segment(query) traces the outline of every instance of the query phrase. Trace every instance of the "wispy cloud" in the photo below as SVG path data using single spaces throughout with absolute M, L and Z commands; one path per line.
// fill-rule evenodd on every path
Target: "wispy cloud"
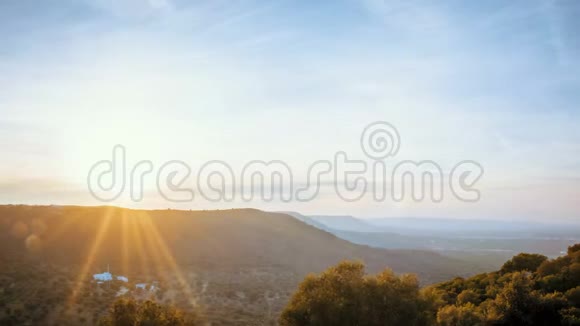
M 0 4 L 1 29 L 12 32 L 0 38 L 0 111 L 3 121 L 23 121 L 47 131 L 43 134 L 28 132 L 22 125 L 0 124 L 0 140 L 5 152 L 13 153 L 0 167 L 6 177 L 25 162 L 37 176 L 82 180 L 90 163 L 106 157 L 115 143 L 125 143 L 135 159 L 223 159 L 237 163 L 252 159 L 282 159 L 298 163 L 311 159 L 326 159 L 339 149 L 363 155 L 357 146 L 361 128 L 373 120 L 388 120 L 399 128 L 403 138 L 401 159 L 435 159 L 447 167 L 461 159 L 476 159 L 486 166 L 486 187 L 492 191 L 479 207 L 439 206 L 438 215 L 455 214 L 516 212 L 523 209 L 509 203 L 510 193 L 496 189 L 520 189 L 521 201 L 543 195 L 547 202 L 544 211 L 580 212 L 568 202 L 560 202 L 555 188 L 544 192 L 526 187 L 538 178 L 576 178 L 580 173 L 578 96 L 578 68 L 571 64 L 578 60 L 580 46 L 573 36 L 579 25 L 569 15 L 580 7 L 571 2 L 522 1 L 518 2 L 436 3 L 429 1 L 350 0 L 333 2 L 183 1 L 96 0 L 71 3 L 52 1 L 34 5 L 28 0 L 15 5 Z M 327 205 L 375 216 L 386 207 L 341 205 L 327 200 L 307 207 L 310 212 Z M 24 151 L 41 153 L 34 159 L 9 144 L 35 144 Z M 426 214 L 435 207 L 397 207 L 397 212 L 415 209 Z M 25 188 L 16 189 L 25 200 Z
M 108 0 L 83 0 L 88 5 L 101 10 L 118 17 L 123 18 L 135 18 L 140 17 L 142 18 L 148 15 L 166 13 L 176 9 L 172 0 L 118 0 L 114 1 Z

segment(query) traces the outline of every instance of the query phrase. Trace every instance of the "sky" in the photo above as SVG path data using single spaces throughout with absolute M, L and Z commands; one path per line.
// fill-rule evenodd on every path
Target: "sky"
M 173 159 L 189 163 L 194 171 L 210 160 L 225 160 L 237 173 L 249 160 L 280 160 L 289 164 L 301 183 L 311 161 L 332 160 L 336 152 L 344 151 L 353 159 L 367 160 L 359 145 L 362 130 L 373 121 L 386 121 L 395 126 L 401 137 L 400 151 L 386 163 L 390 167 L 402 160 L 433 160 L 447 172 L 459 161 L 474 160 L 486 171 L 477 185 L 482 197 L 475 203 L 464 203 L 447 194 L 442 202 L 374 202 L 368 198 L 351 203 L 339 199 L 330 187 L 323 187 L 319 196 L 311 202 L 209 202 L 200 200 L 184 203 L 167 202 L 153 190 L 154 180 L 147 180 L 145 200 L 134 203 L 126 194 L 109 204 L 148 208 L 215 209 L 250 206 L 263 209 L 369 217 L 405 216 L 579 221 L 580 217 L 580 69 L 580 3 L 576 1 L 409 1 L 367 0 L 303 1 L 67 0 L 3 0 L 0 9 L 0 203 L 102 205 L 87 190 L 87 175 L 94 162 L 110 159 L 116 143 L 125 146 L 129 166 L 141 160 L 151 160 L 156 168 Z

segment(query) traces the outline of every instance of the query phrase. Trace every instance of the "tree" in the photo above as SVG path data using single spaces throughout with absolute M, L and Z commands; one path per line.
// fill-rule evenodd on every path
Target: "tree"
M 422 317 L 422 313 L 425 308 L 419 294 L 419 282 L 415 275 L 403 275 L 399 277 L 393 273 L 393 271 L 387 269 L 375 276 L 370 276 L 366 277 L 364 285 L 362 315 L 366 318 L 359 318 L 359 322 L 365 322 L 364 325 L 411 325 L 424 324 L 425 322 Z
M 580 325 L 580 308 L 573 307 L 571 308 L 563 309 L 561 312 L 562 319 L 564 325 L 576 326 Z
M 319 275 L 310 275 L 306 277 L 282 314 L 280 320 L 280 325 L 321 325 L 355 325 L 359 317 L 361 297 L 363 290 L 364 265 L 360 263 L 348 262 L 343 262 Z
M 573 253 L 580 252 L 580 243 L 573 245 L 568 247 L 567 253 L 569 254 L 567 255 L 572 255 Z
M 474 304 L 478 304 L 480 300 L 479 296 L 474 290 L 470 289 L 467 289 L 463 291 L 457 296 L 457 304 L 460 305 L 464 305 L 470 303 Z
M 556 293 L 544 294 L 533 290 L 533 280 L 531 274 L 527 273 L 516 272 L 510 275 L 510 282 L 506 284 L 492 303 L 492 313 L 495 324 L 502 325 L 561 325 L 559 311 L 566 306 L 566 300 L 562 293 L 554 292 Z
M 152 301 L 145 301 L 141 302 L 130 299 L 120 299 L 115 302 L 109 310 L 109 314 L 99 321 L 99 325 L 104 326 L 174 326 L 199 325 L 199 321 L 196 315 L 192 314 L 186 314 L 172 307 L 160 305 Z
M 519 254 L 504 264 L 501 271 L 481 274 L 466 279 L 457 278 L 418 290 L 418 279 L 412 275 L 397 276 L 390 269 L 375 275 L 365 275 L 363 264 L 344 262 L 320 274 L 307 277 L 292 298 L 280 318 L 280 324 L 288 326 L 331 325 L 355 325 L 360 326 L 389 325 L 439 325 L 443 326 L 510 325 L 580 325 L 580 245 L 574 245 L 569 248 L 567 255 L 549 260 L 542 255 Z
M 517 272 L 510 275 L 510 281 L 498 295 L 494 301 L 492 306 L 495 311 L 494 315 L 500 316 L 501 320 L 500 324 L 507 325 L 532 325 L 533 320 L 530 312 L 533 311 L 534 299 L 531 294 L 532 288 L 532 282 L 529 276 L 521 272 Z
M 520 271 L 524 271 L 535 272 L 542 263 L 547 260 L 547 257 L 543 255 L 537 254 L 520 253 L 507 262 L 501 267 L 500 272 L 503 273 L 508 273 Z
M 420 297 L 418 279 L 413 275 L 396 276 L 390 269 L 376 275 L 365 276 L 363 263 L 343 262 L 319 275 L 310 275 L 301 284 L 280 317 L 280 324 L 285 326 L 348 325 L 373 326 L 403 325 L 422 325 L 427 323 L 427 319 L 423 313 L 426 309 L 427 301 Z
M 453 305 L 448 305 L 439 310 L 437 314 L 437 321 L 438 325 L 445 326 L 476 326 L 484 324 L 484 319 L 480 312 L 476 308 L 476 306 L 471 303 L 467 303 L 466 305 L 457 306 Z
M 567 291 L 566 294 L 567 299 L 570 303 L 571 304 L 575 306 L 580 307 L 580 286 L 578 286 L 574 288 Z

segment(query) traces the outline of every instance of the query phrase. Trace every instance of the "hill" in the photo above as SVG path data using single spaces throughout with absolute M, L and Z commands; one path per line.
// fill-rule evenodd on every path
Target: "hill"
M 388 269 L 376 275 L 365 274 L 365 265 L 358 262 L 342 262 L 318 275 L 311 275 L 304 279 L 280 316 L 280 326 L 330 325 L 344 326 L 357 325 L 378 326 L 391 325 L 440 326 L 475 325 L 528 325 L 532 326 L 557 325 L 567 326 L 580 324 L 580 243 L 567 248 L 567 254 L 552 260 L 541 254 L 520 253 L 504 263 L 499 271 L 481 274 L 467 279 L 457 278 L 421 289 L 415 275 L 397 275 Z
M 490 271 L 498 268 L 508 259 L 521 252 L 537 252 L 552 258 L 557 257 L 565 253 L 568 246 L 580 241 L 580 224 L 554 221 L 550 224 L 531 221 L 499 220 L 479 220 L 432 218 L 385 218 L 363 219 L 350 216 L 306 216 L 290 211 L 292 216 L 313 226 L 331 233 L 350 242 L 385 249 L 409 249 L 433 251 L 445 256 L 468 262 L 481 271 Z
M 383 231 L 378 229 L 375 225 L 370 224 L 365 221 L 361 219 L 356 218 L 352 216 L 341 216 L 319 215 L 313 216 L 308 216 L 313 220 L 318 222 L 326 226 L 331 229 L 341 231 L 368 232 L 372 232 Z
M 364 261 L 372 272 L 388 266 L 397 272 L 416 272 L 428 282 L 435 282 L 452 276 L 469 274 L 473 271 L 461 262 L 426 251 L 412 250 L 386 250 L 353 244 L 284 214 L 265 212 L 253 209 L 240 209 L 213 211 L 145 210 L 135 210 L 112 207 L 36 206 L 0 206 L 2 253 L 21 254 L 27 252 L 26 238 L 35 234 L 37 256 L 56 262 L 84 263 L 90 253 L 95 264 L 102 267 L 108 264 L 119 266 L 127 265 L 133 267 L 152 262 L 158 263 L 157 251 L 168 251 L 177 264 L 213 267 L 270 266 L 283 266 L 298 273 L 318 272 L 344 259 L 359 259 Z
M 154 296 L 162 302 L 186 306 L 190 304 L 210 307 L 205 312 L 211 320 L 220 324 L 250 324 L 260 320 L 274 320 L 298 282 L 308 273 L 319 272 L 344 259 L 362 260 L 366 263 L 370 271 L 376 272 L 388 267 L 399 273 L 408 272 L 417 273 L 426 284 L 441 281 L 458 275 L 467 276 L 476 271 L 468 264 L 427 251 L 413 250 L 387 250 L 354 244 L 311 226 L 286 214 L 265 212 L 253 209 L 242 209 L 213 211 L 135 210 L 112 207 L 34 206 L 0 206 L 0 257 L 5 268 L 0 275 L 0 288 L 11 288 L 11 302 L 35 303 L 39 292 L 48 297 L 58 308 L 51 306 L 50 310 L 64 313 L 70 304 L 93 315 L 82 317 L 96 319 L 99 312 L 92 311 L 83 300 L 99 300 L 91 275 L 105 271 L 109 265 L 113 274 L 126 276 L 132 282 L 159 282 L 161 291 Z M 60 291 L 54 291 L 55 284 L 59 284 Z M 54 313 L 57 321 L 61 313 Z

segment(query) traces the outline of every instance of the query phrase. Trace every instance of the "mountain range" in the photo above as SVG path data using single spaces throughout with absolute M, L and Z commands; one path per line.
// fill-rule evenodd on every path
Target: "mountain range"
M 325 230 L 308 218 L 301 220 L 286 214 L 266 212 L 253 209 L 239 209 L 212 211 L 152 210 L 135 210 L 111 207 L 41 206 L 0 206 L 0 253 L 5 254 L 33 254 L 47 261 L 83 264 L 89 256 L 95 267 L 110 264 L 128 269 L 155 263 L 155 269 L 168 264 L 159 262 L 161 254 L 166 255 L 179 266 L 214 267 L 235 268 L 243 266 L 278 266 L 302 275 L 312 272 L 318 272 L 344 259 L 363 260 L 372 272 L 389 267 L 398 273 L 415 272 L 428 282 L 435 282 L 459 275 L 467 275 L 478 271 L 478 267 L 426 250 L 389 250 L 352 243 Z

